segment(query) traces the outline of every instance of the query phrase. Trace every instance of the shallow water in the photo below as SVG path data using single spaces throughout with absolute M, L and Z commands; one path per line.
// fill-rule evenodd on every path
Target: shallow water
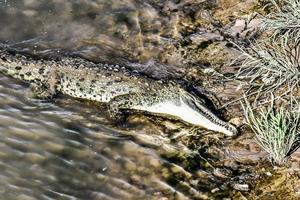
M 90 105 L 65 97 L 58 98 L 55 103 L 34 99 L 30 97 L 27 86 L 6 77 L 0 75 L 0 94 L 1 98 L 0 105 L 0 168 L 0 193 L 1 199 L 24 199 L 25 195 L 29 199 L 141 199 L 175 195 L 176 188 L 168 184 L 162 174 L 163 170 L 167 170 L 177 166 L 160 157 L 173 147 L 167 148 L 168 142 L 163 142 L 160 130 L 154 128 L 150 130 L 141 124 L 137 124 L 127 127 L 117 128 L 108 121 L 105 106 L 97 105 Z
M 75 1 L 39 0 L 0 0 L 0 26 L 5 28 L 0 30 L 0 41 L 13 48 L 24 52 L 46 56 L 59 56 L 65 54 L 84 57 L 91 60 L 123 65 L 139 70 L 158 78 L 174 76 L 181 73 L 182 69 L 185 65 L 184 52 L 178 51 L 179 41 L 183 40 L 188 31 L 193 32 L 193 29 L 187 27 L 197 11 L 204 7 L 205 1 L 182 1 L 148 0 L 144 1 L 136 0 L 79 0 Z

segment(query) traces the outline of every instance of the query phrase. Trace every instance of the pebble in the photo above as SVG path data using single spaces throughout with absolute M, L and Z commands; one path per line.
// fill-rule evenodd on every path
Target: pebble
M 197 177 L 200 178 L 205 178 L 209 177 L 209 173 L 203 170 L 198 170 L 196 173 Z
M 142 183 L 143 182 L 143 178 L 142 177 L 135 174 L 136 175 L 132 175 L 131 177 L 131 181 L 135 182 L 136 183 Z
M 243 191 L 249 191 L 249 185 L 247 184 L 243 184 L 235 183 L 231 186 L 236 190 Z
M 229 174 L 230 176 L 230 171 L 228 170 L 217 168 L 213 171 L 213 175 L 214 175 L 220 178 L 228 178 Z
M 241 126 L 243 123 L 243 118 L 241 117 L 237 117 L 230 119 L 230 121 L 229 122 L 236 126 Z
M 272 173 L 270 172 L 266 172 L 266 175 L 270 177 L 272 176 Z
M 159 159 L 150 157 L 149 160 L 149 164 L 155 168 L 157 168 L 161 166 L 160 161 Z
M 221 190 L 219 188 L 215 188 L 211 190 L 211 193 L 215 193 Z

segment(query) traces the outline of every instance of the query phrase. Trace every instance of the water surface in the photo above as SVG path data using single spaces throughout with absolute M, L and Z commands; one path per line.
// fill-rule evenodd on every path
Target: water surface
M 184 196 L 180 191 L 176 192 L 176 185 L 168 184 L 162 172 L 168 173 L 170 169 L 178 167 L 182 173 L 188 173 L 175 164 L 170 162 L 161 156 L 177 151 L 178 145 L 171 143 L 159 128 L 151 127 L 144 123 L 137 123 L 121 127 L 116 126 L 109 121 L 105 106 L 99 105 L 88 105 L 87 103 L 66 97 L 61 97 L 52 102 L 32 98 L 26 85 L 1 75 L 0 80 L 0 153 L 0 187 L 1 199 L 25 199 L 24 195 L 29 199 L 141 199 L 168 196 Z

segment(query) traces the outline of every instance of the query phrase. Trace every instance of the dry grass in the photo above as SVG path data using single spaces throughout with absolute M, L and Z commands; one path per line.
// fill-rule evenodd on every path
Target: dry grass
M 271 13 L 265 17 L 262 27 L 266 30 L 269 30 L 273 32 L 271 39 L 276 40 L 280 37 L 280 38 L 284 38 L 286 42 L 287 42 L 292 39 L 298 39 L 300 35 L 300 0 L 284 0 L 280 1 L 276 0 L 270 0 L 273 5 L 274 5 L 276 9 L 275 8 L 276 11 Z
M 246 95 L 255 94 L 259 97 L 268 93 L 277 93 L 277 98 L 288 96 L 300 85 L 300 40 L 296 40 L 286 43 L 283 39 L 282 42 L 262 42 L 251 45 L 247 50 L 241 49 L 242 54 L 239 60 L 242 60 L 238 72 L 235 77 L 236 79 L 244 82 L 248 86 L 248 90 L 246 91 Z M 281 93 L 277 92 L 281 90 Z
M 277 165 L 281 165 L 285 163 L 289 155 L 296 150 L 299 146 L 297 139 L 299 135 L 299 129 L 300 109 L 299 104 L 292 102 L 290 107 L 283 106 L 275 107 L 274 104 L 274 98 L 270 106 L 266 108 L 261 109 L 257 112 L 254 112 L 246 97 L 244 99 L 244 104 L 242 104 L 247 123 L 251 128 L 255 135 L 256 140 L 260 145 L 269 155 L 272 162 Z

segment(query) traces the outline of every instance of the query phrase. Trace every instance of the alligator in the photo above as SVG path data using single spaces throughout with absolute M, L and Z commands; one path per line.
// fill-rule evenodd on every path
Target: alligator
M 162 115 L 171 116 L 187 122 L 192 125 L 198 126 L 230 136 L 235 135 L 238 131 L 233 125 L 220 119 L 207 107 L 204 100 L 192 92 L 187 91 L 182 85 L 172 81 L 161 81 L 140 75 L 133 71 L 117 65 L 111 65 L 91 62 L 80 58 L 63 57 L 60 59 L 38 59 L 31 56 L 22 55 L 4 50 L 0 50 L 0 73 L 29 83 L 37 97 L 50 99 L 54 97 L 58 94 L 65 94 L 72 97 L 105 103 L 107 103 L 111 118 L 118 121 L 124 119 L 125 113 L 135 112 L 134 111 L 151 113 L 155 115 Z

